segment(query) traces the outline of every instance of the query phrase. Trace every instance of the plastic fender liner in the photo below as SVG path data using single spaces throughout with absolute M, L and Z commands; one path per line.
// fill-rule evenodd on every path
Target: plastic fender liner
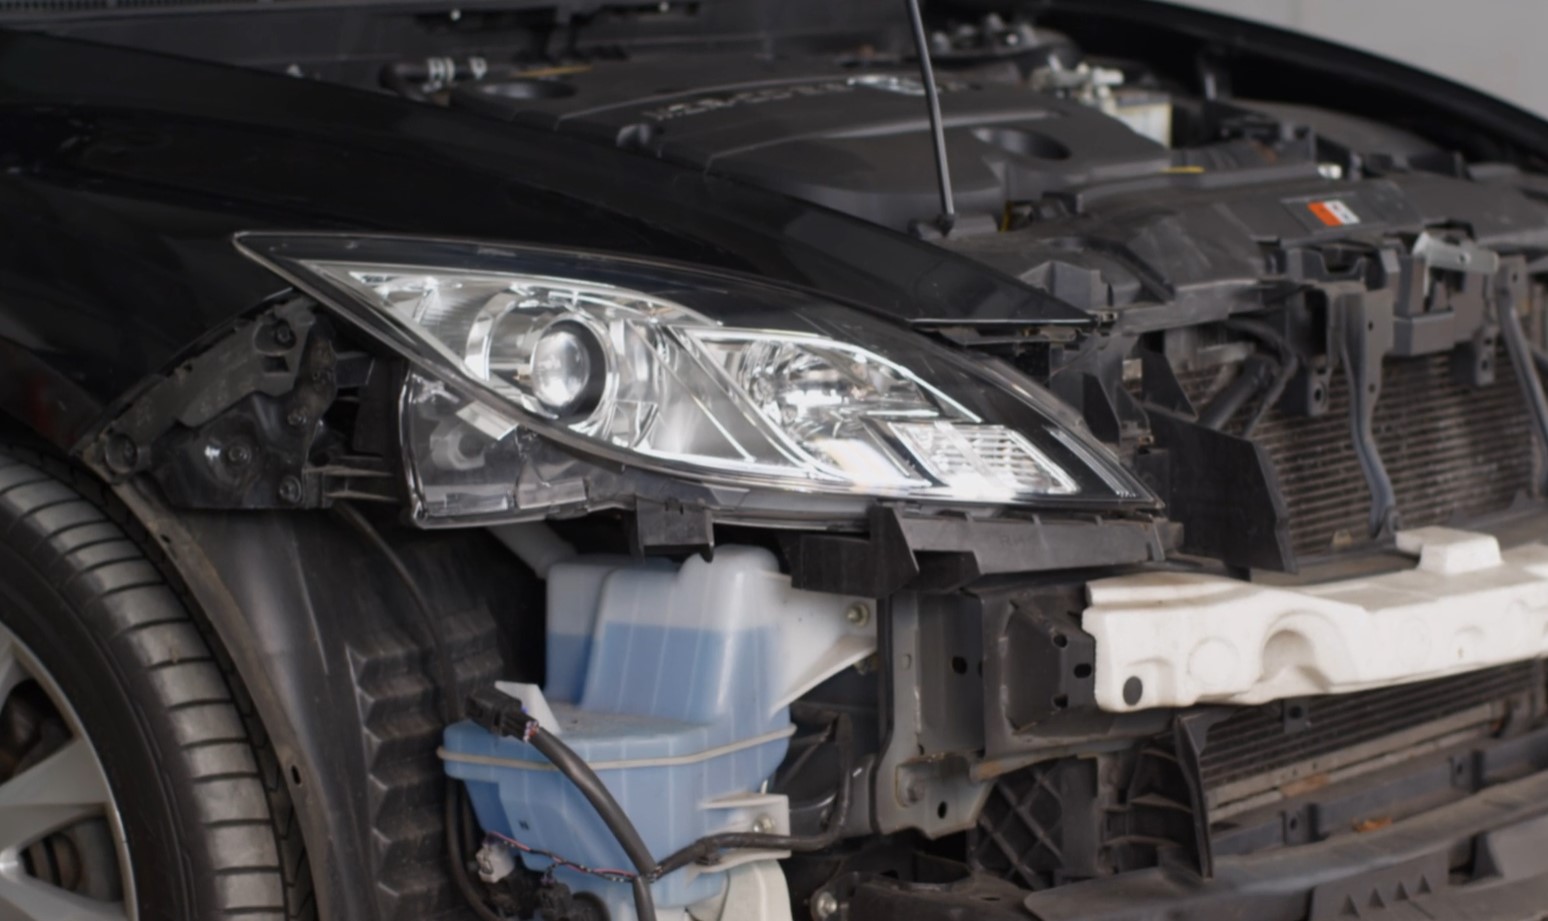
M 185 512 L 172 510 L 128 482 L 115 491 L 160 543 L 237 666 L 271 740 L 290 789 L 308 848 L 321 917 L 340 920 L 420 917 L 439 893 L 423 891 L 421 861 L 403 859 L 383 826 L 395 810 L 420 809 L 408 825 L 440 840 L 440 803 L 414 804 L 416 797 L 385 794 L 373 772 L 390 756 L 397 779 L 411 759 L 439 784 L 441 768 L 433 756 L 441 720 L 435 707 L 437 683 L 407 591 L 381 554 L 333 515 L 321 512 Z M 491 606 L 496 600 L 534 597 L 526 573 L 481 530 L 426 534 L 417 532 L 397 550 L 435 606 L 464 687 L 503 671 Z M 426 710 L 427 739 L 408 738 L 401 727 L 405 708 Z M 530 618 L 508 617 L 507 621 L 533 625 L 522 646 L 541 650 L 541 609 Z M 381 705 L 390 692 L 387 679 L 414 692 L 412 698 Z M 419 893 L 410 882 L 393 877 L 418 872 Z M 398 718 L 392 728 L 376 724 L 387 716 Z

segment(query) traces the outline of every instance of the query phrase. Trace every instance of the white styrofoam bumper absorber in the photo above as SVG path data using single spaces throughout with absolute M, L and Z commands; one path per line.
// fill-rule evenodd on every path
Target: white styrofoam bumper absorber
M 1223 577 L 1173 572 L 1143 573 L 1092 582 L 1082 625 L 1096 640 L 1095 693 L 1099 708 L 1113 712 L 1201 703 L 1255 704 L 1288 697 L 1346 692 L 1437 677 L 1548 655 L 1548 546 L 1533 543 L 1502 553 L 1493 536 L 1442 528 L 1399 532 L 1398 549 L 1419 558 L 1414 569 L 1310 586 L 1276 588 Z

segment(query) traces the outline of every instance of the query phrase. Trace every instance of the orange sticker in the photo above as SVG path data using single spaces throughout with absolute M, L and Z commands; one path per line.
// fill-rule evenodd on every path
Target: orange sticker
M 1359 217 L 1350 207 L 1343 202 L 1335 199 L 1309 202 L 1306 207 L 1327 227 L 1338 227 L 1361 223 Z

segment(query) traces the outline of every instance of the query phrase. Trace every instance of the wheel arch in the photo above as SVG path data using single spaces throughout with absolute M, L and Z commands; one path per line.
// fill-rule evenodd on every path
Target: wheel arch
M 404 844 L 383 836 L 383 826 L 413 817 L 423 836 L 442 832 L 439 803 L 408 816 L 394 796 L 381 794 L 377 771 L 389 770 L 399 778 L 408 767 L 422 785 L 431 769 L 440 781 L 434 743 L 383 728 L 383 721 L 404 717 L 399 705 L 378 698 L 371 679 L 384 669 L 398 669 L 394 682 L 413 681 L 415 712 L 427 714 L 439 739 L 438 687 L 420 612 L 381 550 L 327 511 L 185 511 L 164 504 L 146 479 L 135 478 L 110 487 L 161 548 L 228 654 L 244 683 L 279 759 L 306 841 L 320 917 L 331 920 L 418 918 L 446 905 L 441 885 L 412 891 L 424 874 L 402 863 L 403 854 L 424 853 L 424 842 Z M 536 580 L 481 530 L 425 533 L 390 525 L 383 529 L 426 596 L 431 597 L 462 688 L 497 676 L 541 650 L 542 613 L 500 624 L 494 615 L 503 598 L 531 598 Z M 410 881 L 386 877 L 388 869 Z
M 131 483 L 108 487 L 165 552 L 167 564 L 173 569 L 233 663 L 272 744 L 301 824 L 321 919 L 372 918 L 365 896 L 372 891 L 371 881 L 348 846 L 359 821 L 351 791 L 339 788 L 349 775 L 347 766 L 341 763 L 337 724 L 325 708 L 304 705 L 326 691 L 327 674 L 302 657 L 283 656 L 293 667 L 278 667 L 283 652 L 309 640 L 297 631 L 309 628 L 299 617 L 268 615 L 275 610 L 307 610 L 307 600 L 299 589 L 283 580 L 254 578 L 268 562 L 261 543 L 242 533 L 246 528 L 217 529 L 166 506 Z

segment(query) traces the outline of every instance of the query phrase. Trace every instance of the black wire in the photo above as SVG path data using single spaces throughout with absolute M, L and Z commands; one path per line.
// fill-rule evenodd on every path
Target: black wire
M 798 748 L 803 749 L 794 759 L 780 769 L 780 776 L 788 780 L 798 775 L 821 750 L 822 744 L 833 739 L 833 727 L 829 726 L 822 733 L 815 733 L 804 739 L 793 740 L 790 747 L 792 753 Z
M 943 234 L 948 233 L 955 224 L 956 218 L 945 135 L 942 123 L 938 89 L 935 82 L 930 54 L 918 0 L 904 0 L 910 15 L 914 41 L 927 103 L 942 212 L 938 218 L 938 226 Z
M 729 833 L 707 836 L 664 858 L 654 871 L 657 879 L 692 863 L 712 860 L 720 851 L 753 849 L 782 850 L 805 853 L 821 850 L 836 844 L 848 819 L 851 796 L 851 774 L 853 770 L 853 733 L 851 721 L 846 713 L 830 713 L 835 745 L 839 752 L 839 775 L 833 810 L 822 832 L 807 836 L 778 835 L 757 833 Z M 807 713 L 823 712 L 808 707 Z
M 636 911 L 639 921 L 655 921 L 656 913 L 649 882 L 656 877 L 657 864 L 630 819 L 591 767 L 563 742 L 539 726 L 526 739 L 579 789 L 608 827 L 639 874 L 632 882 Z
M 638 921 L 656 921 L 655 908 L 649 882 L 644 876 L 636 876 L 631 883 Z
M 605 880 L 618 883 L 630 882 L 638 876 L 636 872 L 602 868 L 594 868 L 569 859 L 558 853 L 524 843 L 518 839 L 496 832 L 487 832 L 488 838 L 500 843 L 523 854 L 528 854 L 547 859 L 556 865 Z

